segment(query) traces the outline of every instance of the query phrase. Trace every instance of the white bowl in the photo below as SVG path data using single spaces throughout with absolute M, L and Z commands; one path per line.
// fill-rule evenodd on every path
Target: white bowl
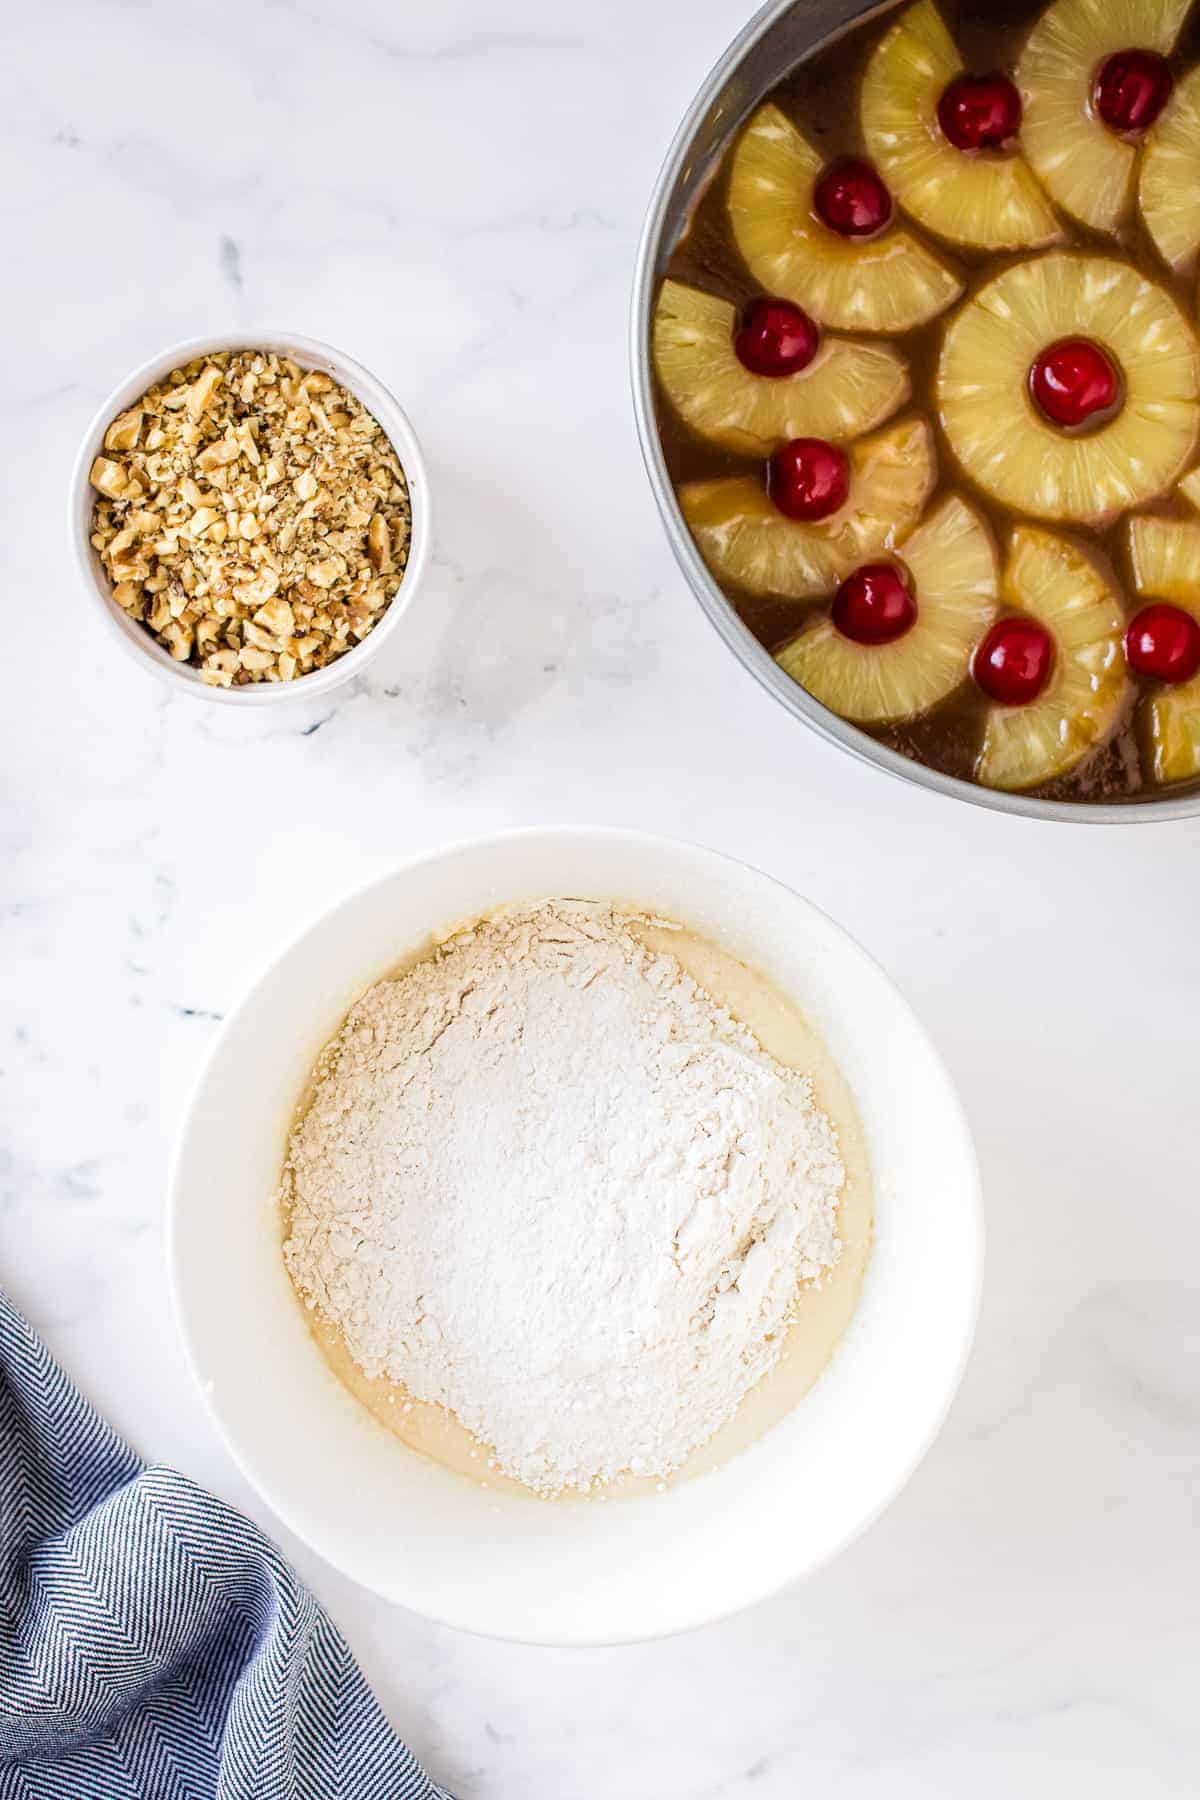
M 289 333 L 254 331 L 191 339 L 168 348 L 132 372 L 98 408 L 82 441 L 71 479 L 68 518 L 70 540 L 86 591 L 95 599 L 101 620 L 111 636 L 141 664 L 196 698 L 237 706 L 271 705 L 298 698 L 316 699 L 358 674 L 391 636 L 414 596 L 427 566 L 431 543 L 429 489 L 423 456 L 411 422 L 388 390 L 363 367 L 328 344 Z M 323 370 L 356 396 L 374 416 L 396 450 L 408 484 L 412 514 L 409 556 L 398 592 L 369 635 L 333 663 L 290 682 L 261 682 L 228 689 L 204 683 L 197 668 L 179 662 L 113 600 L 109 578 L 90 540 L 94 495 L 88 476 L 109 424 L 157 381 L 188 362 L 218 350 L 266 349 L 289 357 L 303 367 Z
M 170 1259 L 177 1312 L 193 1370 L 234 1459 L 286 1525 L 340 1570 L 388 1598 L 444 1623 L 508 1639 L 573 1646 L 628 1642 L 670 1633 L 727 1615 L 815 1569 L 859 1534 L 899 1492 L 935 1436 L 957 1387 L 974 1328 L 983 1259 L 977 1165 L 964 1115 L 938 1054 L 887 976 L 838 926 L 774 879 L 705 848 L 613 829 L 545 828 L 467 842 L 403 866 L 335 906 L 281 953 L 225 1024 L 198 1085 L 179 1144 L 170 1207 Z M 565 894 L 612 900 L 675 917 L 750 962 L 798 1002 L 823 1036 L 856 1095 L 875 1174 L 875 1242 L 859 1307 L 831 1362 L 807 1397 L 775 1427 L 721 1468 L 648 1498 L 554 1504 L 488 1492 L 407 1450 L 346 1394 L 316 1349 L 282 1263 L 276 1190 L 289 1120 L 314 1058 L 362 990 L 438 932 L 505 902 Z

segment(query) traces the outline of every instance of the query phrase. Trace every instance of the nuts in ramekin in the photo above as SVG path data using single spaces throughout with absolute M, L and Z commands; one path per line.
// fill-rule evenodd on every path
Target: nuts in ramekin
M 411 509 L 404 471 L 381 426 L 355 397 L 326 374 L 266 351 L 221 351 L 175 370 L 111 422 L 89 475 L 96 493 L 91 540 L 111 578 L 113 598 L 179 661 L 195 665 L 207 683 L 228 687 L 260 681 L 289 681 L 331 663 L 372 631 L 399 588 L 409 552 Z

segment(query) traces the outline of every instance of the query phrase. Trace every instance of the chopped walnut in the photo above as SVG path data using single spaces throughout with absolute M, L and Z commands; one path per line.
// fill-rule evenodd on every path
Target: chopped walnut
M 326 375 L 265 351 L 219 352 L 173 372 L 110 423 L 89 476 L 96 493 L 91 539 L 113 583 L 113 598 L 178 660 L 198 667 L 206 683 L 228 687 L 259 681 L 292 681 L 335 660 L 371 632 L 399 589 L 409 551 L 411 509 L 405 474 L 381 427 L 356 398 Z

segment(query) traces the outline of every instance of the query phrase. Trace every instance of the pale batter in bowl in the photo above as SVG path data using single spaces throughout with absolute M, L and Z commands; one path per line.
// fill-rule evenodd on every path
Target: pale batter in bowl
M 797 1186 L 803 1186 L 803 1158 L 815 1156 L 819 1178 L 829 1184 L 829 1219 L 805 1219 L 809 1234 L 800 1279 L 789 1275 L 775 1196 L 767 1195 L 748 1229 L 754 1240 L 754 1268 L 736 1261 L 730 1271 L 719 1264 L 716 1283 L 730 1290 L 715 1305 L 731 1304 L 734 1321 L 749 1330 L 745 1341 L 721 1342 L 719 1326 L 707 1324 L 694 1340 L 728 1360 L 718 1379 L 738 1384 L 726 1390 L 710 1380 L 703 1399 L 713 1410 L 710 1422 L 694 1403 L 686 1421 L 693 1443 L 677 1458 L 682 1424 L 670 1415 L 672 1391 L 686 1387 L 691 1372 L 664 1360 L 658 1340 L 664 1333 L 653 1261 L 654 1237 L 638 1245 L 629 1231 L 605 1232 L 602 1216 L 595 1255 L 606 1259 L 600 1294 L 586 1299 L 587 1264 L 571 1260 L 597 1213 L 635 1212 L 635 1194 L 621 1191 L 622 1133 L 627 1130 L 630 1097 L 618 1088 L 608 1095 L 618 1103 L 603 1129 L 603 1140 L 582 1170 L 572 1162 L 581 1125 L 602 1109 L 605 1078 L 601 1047 L 588 1049 L 586 1079 L 596 1086 L 595 1098 L 579 1094 L 573 1077 L 569 1089 L 575 1098 L 561 1194 L 549 1191 L 542 1213 L 561 1213 L 561 1274 L 544 1242 L 546 1218 L 537 1218 L 540 1169 L 518 1176 L 518 1203 L 535 1209 L 516 1229 L 507 1218 L 481 1269 L 478 1303 L 467 1308 L 467 1328 L 478 1317 L 484 1333 L 484 1289 L 501 1290 L 506 1273 L 497 1265 L 514 1261 L 514 1314 L 496 1327 L 483 1378 L 492 1391 L 499 1451 L 486 1439 L 487 1401 L 476 1402 L 469 1377 L 463 1389 L 480 1429 L 463 1425 L 453 1407 L 453 1392 L 431 1394 L 425 1336 L 437 1333 L 432 1364 L 443 1367 L 442 1323 L 449 1301 L 420 1294 L 416 1338 L 384 1350 L 378 1325 L 395 1300 L 397 1268 L 386 1261 L 395 1232 L 423 1230 L 415 1199 L 429 1156 L 402 1177 L 380 1240 L 374 1225 L 361 1222 L 372 1201 L 360 1191 L 369 1167 L 382 1187 L 390 1187 L 393 1147 L 386 1137 L 381 1147 L 362 1120 L 346 1115 L 360 1101 L 368 1075 L 364 1072 L 363 1041 L 373 1075 L 379 1067 L 378 1042 L 403 984 L 402 970 L 372 1010 L 369 995 L 322 1059 L 293 1135 L 293 1154 L 283 1193 L 291 1215 L 299 1198 L 300 1220 L 289 1215 L 289 1260 L 324 1355 L 341 1380 L 400 1441 L 487 1486 L 519 1493 L 603 1492 L 609 1498 L 661 1487 L 719 1465 L 788 1412 L 821 1373 L 854 1309 L 868 1255 L 871 1228 L 871 1180 L 860 1126 L 845 1080 L 799 1011 L 760 976 L 711 941 L 663 921 L 620 916 L 615 922 L 628 947 L 658 988 L 677 983 L 684 994 L 698 983 L 700 1001 L 717 1012 L 654 1015 L 657 1028 L 700 1034 L 688 1062 L 693 1077 L 704 1067 L 704 1031 L 731 1032 L 732 1075 L 717 1069 L 715 1092 L 728 1094 L 741 1068 L 769 1082 L 773 1068 L 786 1082 L 789 1070 L 803 1076 L 814 1136 L 800 1146 Z M 484 1211 L 463 1235 L 477 1240 L 492 1224 L 491 1155 L 504 1156 L 503 1121 L 497 1118 L 499 1101 L 514 1115 L 527 1104 L 524 1089 L 496 1083 L 484 1060 L 497 1056 L 497 1034 L 492 1028 L 476 1041 L 462 1024 L 462 1012 L 480 1002 L 479 937 L 487 932 L 455 933 L 449 956 L 474 955 L 467 973 L 450 982 L 450 1009 L 431 1028 L 431 993 L 422 991 L 417 1012 L 418 1038 L 432 1037 L 444 1056 L 446 1029 L 457 1030 L 470 1055 L 479 1055 L 480 1079 L 469 1083 L 479 1116 L 467 1124 L 471 1143 L 479 1135 L 495 1139 L 480 1162 Z M 598 1430 L 593 1419 L 581 1439 L 579 1469 L 516 1459 L 509 1442 L 517 1425 L 508 1416 L 520 1397 L 500 1393 L 494 1384 L 529 1369 L 530 1403 L 538 1419 L 605 1408 L 610 1420 Z M 425 1075 L 394 1069 L 390 1050 L 383 1052 L 384 1095 L 399 1082 L 406 1105 L 419 1087 L 419 1105 L 397 1116 L 401 1132 L 420 1132 L 435 1103 L 444 1111 L 456 1104 L 456 1095 L 439 1092 L 435 1102 L 421 1085 Z M 545 1076 L 525 1034 L 552 1034 L 546 1047 L 553 1071 L 570 1055 L 552 1040 L 562 1021 L 552 988 L 552 1016 L 548 1023 L 535 1016 L 516 1027 L 522 1084 L 539 1088 Z M 560 926 L 553 914 L 534 948 L 550 956 L 549 980 L 560 979 L 554 959 L 569 952 L 576 903 L 565 903 Z M 540 1094 L 547 1111 L 535 1126 L 532 1144 L 518 1133 L 526 1165 L 539 1162 L 542 1138 L 552 1141 L 569 1095 Z M 606 972 L 603 960 L 585 968 L 585 993 L 578 993 L 578 971 L 566 966 L 562 1005 L 606 1005 L 596 978 Z M 546 1387 L 543 1358 L 559 1367 L 573 1354 L 604 1360 L 601 1384 L 590 1376 L 559 1376 L 560 1388 Z M 609 1303 L 607 1266 L 621 1252 L 649 1268 L 649 1286 L 638 1290 L 632 1272 L 612 1284 L 612 1323 L 593 1317 Z M 717 1175 L 704 1175 L 695 1189 L 706 1200 L 705 1182 L 724 1180 L 719 1159 L 727 1152 L 714 1116 L 688 1154 L 715 1156 Z M 561 1279 L 580 1287 L 581 1322 L 572 1332 L 574 1294 L 563 1318 L 536 1297 L 548 1282 L 552 1294 Z M 789 1284 L 781 1299 L 766 1294 L 760 1315 L 761 1344 L 744 1315 L 775 1256 L 774 1278 Z M 448 1227 L 440 1193 L 463 1180 L 453 1128 L 434 1208 L 436 1224 Z M 570 1212 L 576 1186 L 594 1174 L 597 1155 L 605 1163 L 603 1182 L 593 1207 L 585 1200 L 581 1219 Z M 662 1390 L 663 1428 L 654 1432 L 658 1396 L 628 1395 L 645 1383 L 657 1380 Z M 710 1227 L 718 1238 L 730 1210 L 730 1194 L 720 1192 Z M 606 1446 L 602 1472 L 592 1477 L 586 1459 L 588 1441 Z M 753 1131 L 732 1128 L 740 1174 Z M 614 915 L 583 909 L 589 929 L 610 930 Z M 630 1441 L 635 1446 L 626 1462 L 619 1450 L 622 1415 L 630 1413 Z M 618 1032 L 614 1050 L 625 1051 L 620 1014 L 600 1025 L 599 1046 L 610 1028 Z M 671 1094 L 669 1104 L 678 1112 L 692 1098 L 692 1087 Z M 491 1027 L 503 990 L 490 994 L 484 1023 Z M 340 1072 L 344 1089 L 331 1106 L 325 1088 Z M 311 1207 L 327 1208 L 339 1194 L 334 1216 L 314 1222 Z M 343 1179 L 348 1157 L 355 1157 L 356 1178 L 347 1193 Z M 368 1330 L 362 1312 L 374 1305 L 385 1310 Z M 314 1091 L 328 1117 L 316 1120 L 310 1110 Z M 646 1229 L 654 1227 L 658 1194 L 651 1200 Z M 524 1233 L 536 1231 L 540 1252 L 522 1241 Z M 586 934 L 574 948 L 594 956 Z M 629 1349 L 615 1355 L 612 1334 Z M 631 1289 L 643 1308 L 638 1313 L 629 1298 Z M 436 1277 L 417 1280 L 416 1286 L 435 1285 Z M 410 1248 L 413 1258 L 425 1254 L 421 1245 Z

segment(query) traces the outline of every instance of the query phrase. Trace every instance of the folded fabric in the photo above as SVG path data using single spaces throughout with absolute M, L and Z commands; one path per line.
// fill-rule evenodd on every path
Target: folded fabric
M 276 1549 L 255 1526 L 174 1470 L 144 1466 L 73 1386 L 5 1295 L 0 1290 L 0 1800 L 449 1800 L 391 1730 L 342 1637 Z

